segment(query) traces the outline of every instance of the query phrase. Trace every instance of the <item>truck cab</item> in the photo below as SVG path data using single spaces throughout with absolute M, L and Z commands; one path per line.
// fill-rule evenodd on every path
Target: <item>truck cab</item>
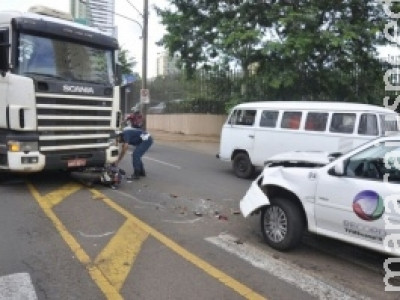
M 117 161 L 118 148 L 115 142 L 116 131 L 119 127 L 119 88 L 116 83 L 115 53 L 118 48 L 117 40 L 94 29 L 71 21 L 64 14 L 36 8 L 29 12 L 0 12 L 0 170 L 14 172 L 36 172 L 44 170 L 64 169 L 68 170 L 82 167 L 99 166 Z

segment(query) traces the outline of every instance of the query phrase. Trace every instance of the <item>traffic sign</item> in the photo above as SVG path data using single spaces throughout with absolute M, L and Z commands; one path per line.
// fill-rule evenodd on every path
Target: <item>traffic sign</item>
M 150 103 L 150 97 L 149 90 L 147 89 L 141 89 L 140 92 L 140 102 L 144 104 L 146 104 Z

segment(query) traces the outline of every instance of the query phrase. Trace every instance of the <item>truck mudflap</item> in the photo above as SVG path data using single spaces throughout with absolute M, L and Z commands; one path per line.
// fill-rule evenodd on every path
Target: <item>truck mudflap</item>
M 268 198 L 264 193 L 260 187 L 258 183 L 262 181 L 263 177 L 261 174 L 257 179 L 253 181 L 250 187 L 247 191 L 245 195 L 241 200 L 239 206 L 240 204 L 240 210 L 243 216 L 247 217 L 252 213 L 261 207 L 270 204 L 270 202 Z

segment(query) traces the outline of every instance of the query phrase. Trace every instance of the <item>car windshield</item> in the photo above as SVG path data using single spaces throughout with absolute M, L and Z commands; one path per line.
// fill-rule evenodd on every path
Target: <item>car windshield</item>
M 101 49 L 75 43 L 45 37 L 41 37 L 22 33 L 19 37 L 19 49 L 17 72 L 22 75 L 43 76 L 67 80 L 95 83 L 104 84 L 114 84 L 114 79 L 112 59 L 113 52 L 110 50 Z
M 392 154 L 389 156 L 394 157 L 393 155 L 397 154 L 396 157 L 400 157 L 400 142 L 396 141 L 394 142 L 390 141 L 386 141 L 386 142 L 377 143 L 363 151 L 358 154 L 354 155 L 352 159 L 356 159 L 360 160 L 365 159 L 377 159 L 384 160 L 388 153 Z

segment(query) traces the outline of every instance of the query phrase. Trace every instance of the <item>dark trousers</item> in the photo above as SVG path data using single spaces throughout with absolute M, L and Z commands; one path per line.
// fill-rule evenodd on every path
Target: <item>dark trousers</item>
M 153 144 L 153 140 L 151 136 L 146 140 L 142 141 L 140 144 L 135 147 L 135 149 L 132 154 L 132 162 L 135 174 L 137 174 L 143 171 L 143 166 L 142 157 L 145 153 L 151 146 Z

